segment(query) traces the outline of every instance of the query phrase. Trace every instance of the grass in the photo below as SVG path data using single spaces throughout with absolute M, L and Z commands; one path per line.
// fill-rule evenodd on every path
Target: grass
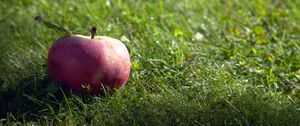
M 226 0 L 187 0 L 173 1 L 167 0 L 153 1 L 130 0 L 126 2 L 119 0 L 108 1 L 103 0 L 55 1 L 48 0 L 36 1 L 32 0 L 14 1 L 1 0 L 0 6 L 0 125 L 129 125 L 300 125 L 300 60 L 300 8 L 300 2 L 293 0 L 278 1 L 274 0 Z M 120 39 L 130 48 L 132 66 L 130 78 L 125 87 L 111 95 L 96 97 L 85 96 L 60 89 L 58 84 L 50 79 L 47 73 L 47 66 L 46 62 L 48 50 L 55 40 L 62 35 L 32 20 L 35 15 L 41 15 L 45 18 L 63 26 L 78 34 L 89 34 L 89 29 L 94 25 L 98 27 L 98 34 L 105 35 Z

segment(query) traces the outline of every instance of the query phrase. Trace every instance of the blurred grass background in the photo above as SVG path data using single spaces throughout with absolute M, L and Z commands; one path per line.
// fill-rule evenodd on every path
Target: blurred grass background
M 44 0 L 37 1 L 31 0 L 14 1 L 0 0 L 0 7 L 0 124 L 49 125 L 299 125 L 300 70 L 300 24 L 300 1 L 292 0 L 281 1 L 277 0 L 182 0 L 178 1 L 164 0 L 130 0 L 126 1 L 116 0 L 80 0 L 76 1 Z M 46 62 L 48 50 L 53 42 L 62 35 L 34 21 L 33 17 L 40 15 L 49 20 L 70 29 L 73 33 L 88 35 L 90 29 L 94 24 L 98 29 L 98 35 L 105 35 L 120 39 L 130 48 L 132 67 L 130 79 L 124 88 L 109 96 L 95 97 L 86 97 L 60 90 L 57 84 L 50 79 L 47 73 L 47 66 Z

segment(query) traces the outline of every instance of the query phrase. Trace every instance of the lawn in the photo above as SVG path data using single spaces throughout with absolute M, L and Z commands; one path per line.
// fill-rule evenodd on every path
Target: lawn
M 0 125 L 147 125 L 300 125 L 300 0 L 152 0 L 130 0 L 126 2 L 121 0 L 80 0 L 76 1 L 46 0 L 0 0 Z M 41 15 L 46 19 L 62 26 L 77 34 L 89 35 L 89 31 L 93 25 L 98 28 L 98 35 L 106 35 L 122 40 L 130 50 L 131 62 L 131 75 L 125 87 L 110 94 L 97 97 L 87 95 L 83 95 L 60 88 L 60 84 L 52 80 L 47 73 L 47 57 L 48 51 L 54 41 L 63 35 L 33 20 L 36 15 Z

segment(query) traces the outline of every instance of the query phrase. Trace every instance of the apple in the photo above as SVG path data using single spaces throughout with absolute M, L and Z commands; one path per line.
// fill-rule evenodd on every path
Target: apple
M 94 36 L 97 29 L 93 28 L 91 36 L 75 35 L 67 35 L 60 38 L 54 42 L 49 51 L 48 56 L 48 70 L 49 74 L 52 79 L 58 81 L 65 88 L 73 90 L 77 92 L 93 94 L 99 94 L 103 92 L 103 88 L 107 87 L 111 89 L 117 89 L 123 87 L 128 79 L 129 78 L 131 62 L 129 53 L 125 45 L 120 41 L 116 39 L 110 37 L 104 36 Z

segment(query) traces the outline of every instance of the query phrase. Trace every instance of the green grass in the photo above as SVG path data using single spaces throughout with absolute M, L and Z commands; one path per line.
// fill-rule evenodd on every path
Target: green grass
M 293 0 L 164 0 L 130 0 L 126 2 L 119 0 L 108 1 L 102 0 L 83 0 L 62 2 L 58 0 L 29 0 L 15 1 L 1 0 L 0 6 L 0 124 L 14 125 L 18 124 L 29 125 L 300 125 L 300 1 Z M 120 39 L 125 37 L 129 40 L 123 42 L 130 48 L 132 66 L 130 78 L 125 87 L 111 95 L 96 97 L 84 96 L 60 89 L 57 83 L 51 80 L 48 75 L 46 62 L 48 50 L 55 40 L 62 35 L 32 20 L 37 15 L 41 15 L 45 18 L 69 29 L 74 33 L 89 35 L 89 29 L 94 25 L 99 29 L 98 34 L 105 35 Z

